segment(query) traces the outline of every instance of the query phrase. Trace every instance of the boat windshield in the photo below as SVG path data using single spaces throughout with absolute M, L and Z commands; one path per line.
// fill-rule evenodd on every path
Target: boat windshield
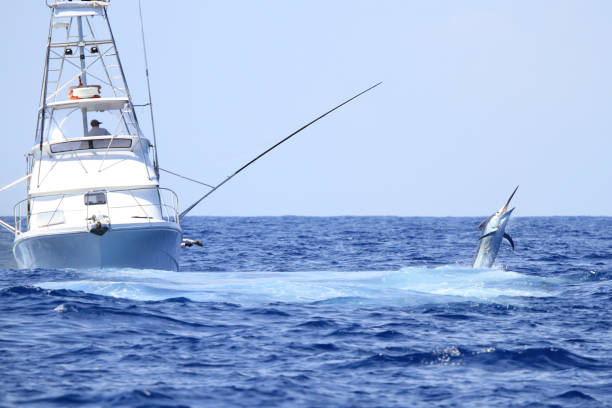
M 96 149 L 105 149 L 109 148 L 128 149 L 132 147 L 132 139 L 124 138 L 103 138 L 99 139 L 90 139 L 70 141 L 50 144 L 51 153 L 60 153 L 72 151 Z

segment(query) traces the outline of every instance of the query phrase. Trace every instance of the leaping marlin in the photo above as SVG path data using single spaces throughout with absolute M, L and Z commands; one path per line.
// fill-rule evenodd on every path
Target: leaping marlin
M 518 188 L 517 186 L 503 207 L 490 217 L 484 220 L 479 226 L 481 230 L 481 235 L 478 250 L 473 263 L 473 268 L 489 268 L 493 265 L 499 250 L 501 243 L 504 238 L 508 240 L 514 251 L 514 243 L 511 237 L 505 231 L 506 225 L 514 208 L 508 210 L 509 204 Z

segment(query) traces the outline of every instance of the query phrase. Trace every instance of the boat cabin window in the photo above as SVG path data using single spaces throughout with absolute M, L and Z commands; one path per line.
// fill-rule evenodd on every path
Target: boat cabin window
M 94 139 L 70 141 L 51 144 L 50 148 L 52 153 L 59 153 L 82 150 L 116 148 L 126 149 L 130 148 L 133 140 L 125 138 L 103 138 L 101 139 Z
M 93 205 L 106 204 L 107 202 L 106 192 L 89 192 L 91 193 L 86 193 L 84 197 L 85 205 L 90 206 L 88 205 Z

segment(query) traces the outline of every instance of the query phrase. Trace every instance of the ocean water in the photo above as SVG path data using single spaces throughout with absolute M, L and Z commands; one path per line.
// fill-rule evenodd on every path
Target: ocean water
M 478 244 L 480 218 L 311 217 L 187 217 L 184 223 L 186 237 L 203 240 L 204 247 L 184 248 L 180 272 L 144 270 L 17 270 L 11 256 L 11 234 L 0 232 L 0 407 L 21 406 L 33 407 L 108 406 L 145 407 L 322 407 L 326 406 L 403 407 L 593 407 L 612 406 L 612 218 L 580 217 L 512 218 L 507 230 L 517 244 L 515 253 L 504 243 L 494 269 L 469 268 Z

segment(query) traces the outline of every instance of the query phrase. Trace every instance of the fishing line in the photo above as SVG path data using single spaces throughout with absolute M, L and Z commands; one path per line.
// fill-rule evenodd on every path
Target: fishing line
M 160 170 L 178 177 L 197 183 L 205 186 L 211 188 L 215 188 L 215 187 L 209 184 L 190 178 L 166 169 L 159 167 L 159 171 Z
M 185 210 L 179 214 L 179 219 L 181 219 L 197 205 L 215 191 L 235 176 L 259 159 L 292 137 L 324 117 L 348 103 L 367 92 L 380 85 L 383 82 L 379 82 L 363 91 L 350 98 L 326 112 L 300 128 L 289 135 L 269 148 L 241 167 L 225 179 L 219 184 L 214 187 L 202 197 L 191 205 Z

